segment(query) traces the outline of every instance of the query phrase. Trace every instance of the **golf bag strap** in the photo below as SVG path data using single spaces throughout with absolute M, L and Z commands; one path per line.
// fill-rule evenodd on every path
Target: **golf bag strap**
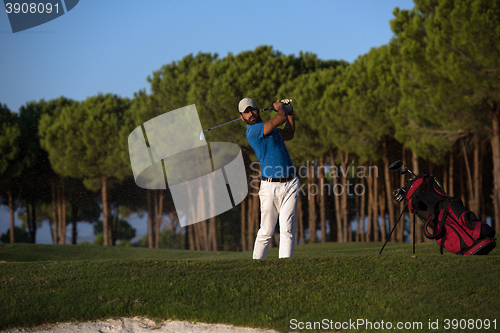
M 443 250 L 446 239 L 446 234 L 442 237 L 440 247 L 440 252 L 442 256 L 443 254 Z
M 443 213 L 441 219 L 438 221 L 440 229 L 439 234 L 443 234 L 441 241 L 440 248 L 440 252 L 443 256 L 443 251 L 444 245 L 446 241 L 446 233 L 445 226 L 444 226 L 448 213 L 447 209 L 444 209 L 440 211 Z
M 446 209 L 444 209 L 440 211 L 440 213 L 435 216 L 431 215 L 425 224 L 424 228 L 425 232 L 425 236 L 429 239 L 433 239 L 437 238 L 442 234 L 446 231 L 445 230 L 444 226 L 448 213 Z M 434 228 L 433 230 L 433 234 L 431 235 L 427 233 L 427 229 L 428 225 L 432 220 L 433 224 L 433 225 L 435 229 L 436 223 L 439 225 L 439 229 L 437 233 L 434 233 Z
M 441 227 L 443 232 L 444 232 L 445 228 L 444 230 L 444 225 L 447 218 L 448 212 L 448 211 L 449 210 L 445 209 L 441 211 L 443 212 L 441 219 L 440 218 L 438 222 L 440 227 Z

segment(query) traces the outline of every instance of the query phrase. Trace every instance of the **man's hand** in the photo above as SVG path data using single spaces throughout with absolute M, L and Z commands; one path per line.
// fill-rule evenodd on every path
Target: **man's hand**
M 278 101 L 274 103 L 273 102 L 273 107 L 276 112 L 282 111 L 285 112 L 284 106 L 283 102 L 279 101 Z
M 280 101 L 285 112 L 286 118 L 285 127 L 282 129 L 277 128 L 284 141 L 292 140 L 294 136 L 295 128 L 295 124 L 293 114 L 293 107 L 291 104 L 292 100 L 290 99 L 284 99 Z
M 292 100 L 290 99 L 283 99 L 278 102 L 281 102 L 283 105 L 284 110 L 287 115 L 293 115 L 293 106 L 291 104 Z

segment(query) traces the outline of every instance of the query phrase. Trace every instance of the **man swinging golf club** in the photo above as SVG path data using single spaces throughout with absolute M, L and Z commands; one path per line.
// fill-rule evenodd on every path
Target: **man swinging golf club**
M 279 258 L 287 258 L 293 255 L 295 243 L 296 215 L 297 201 L 299 193 L 300 181 L 295 175 L 295 169 L 284 142 L 294 138 L 295 126 L 293 114 L 293 108 L 290 104 L 291 100 L 282 100 L 272 104 L 277 113 L 275 117 L 265 122 L 261 118 L 256 104 L 251 98 L 243 98 L 239 104 L 240 118 L 247 123 L 246 137 L 248 142 L 254 151 L 261 166 L 262 178 L 259 193 L 261 208 L 261 224 L 256 238 L 253 255 L 253 259 L 266 259 L 270 242 L 277 222 L 279 221 L 280 231 Z M 277 127 L 285 123 L 283 130 Z

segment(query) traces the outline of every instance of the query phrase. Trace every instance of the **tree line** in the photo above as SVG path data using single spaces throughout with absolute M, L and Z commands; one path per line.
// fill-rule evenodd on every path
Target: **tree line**
M 416 173 L 426 171 L 438 177 L 449 195 L 458 197 L 483 220 L 488 219 L 493 225 L 500 220 L 500 49 L 500 1 L 416 0 L 413 10 L 394 10 L 394 18 L 390 23 L 394 36 L 388 44 L 372 49 L 351 63 L 339 60 L 321 60 L 314 54 L 284 55 L 268 45 L 221 58 L 216 54 L 200 53 L 163 66 L 147 78 L 152 92 L 138 91 L 131 100 L 111 94 L 92 96 L 80 103 L 66 98 L 28 103 L 15 113 L 0 105 L 0 196 L 11 212 L 10 242 L 15 242 L 13 223 L 14 212 L 20 204 L 24 207 L 26 222 L 33 242 L 39 221 L 49 220 L 54 244 L 65 243 L 66 225 L 73 224 L 72 243 L 76 242 L 76 222 L 101 220 L 104 245 L 114 245 L 119 238 L 120 222 L 135 212 L 147 213 L 148 247 L 160 247 L 160 225 L 171 231 L 171 244 L 195 250 L 252 250 L 259 223 L 258 187 L 250 185 L 260 177 L 255 156 L 246 142 L 244 126 L 235 123 L 205 133 L 206 141 L 236 142 L 242 149 L 249 181 L 249 196 L 234 209 L 209 220 L 181 228 L 169 191 L 139 189 L 134 183 L 128 155 L 127 138 L 132 130 L 153 117 L 190 104 L 196 104 L 203 129 L 224 123 L 238 116 L 237 105 L 242 97 L 252 97 L 263 109 L 279 98 L 293 98 L 297 128 L 295 139 L 287 143 L 294 164 L 306 171 L 300 175 L 302 185 L 298 208 L 297 242 L 301 244 L 330 241 L 384 241 L 403 206 L 392 198 L 392 190 L 404 186 L 405 178 L 388 170 L 390 162 L 401 159 Z M 409 224 L 400 223 L 392 241 L 403 242 L 414 233 Z M 424 241 L 421 225 L 415 229 L 416 242 Z M 274 115 L 263 114 L 264 121 Z

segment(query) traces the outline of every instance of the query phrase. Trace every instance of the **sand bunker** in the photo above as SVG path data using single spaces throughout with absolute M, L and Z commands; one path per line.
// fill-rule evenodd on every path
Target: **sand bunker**
M 115 320 L 111 319 L 103 321 L 76 323 L 60 323 L 53 325 L 49 325 L 26 329 L 11 329 L 6 332 L 32 332 L 71 333 L 75 332 L 82 333 L 96 333 L 94 332 L 111 333 L 117 332 L 124 333 L 141 333 L 145 332 L 172 333 L 214 333 L 218 332 L 239 333 L 278 333 L 277 331 L 271 330 L 237 327 L 231 325 L 217 324 L 192 323 L 184 321 L 168 321 L 157 323 L 148 319 L 135 317 L 136 318 L 124 318 Z

